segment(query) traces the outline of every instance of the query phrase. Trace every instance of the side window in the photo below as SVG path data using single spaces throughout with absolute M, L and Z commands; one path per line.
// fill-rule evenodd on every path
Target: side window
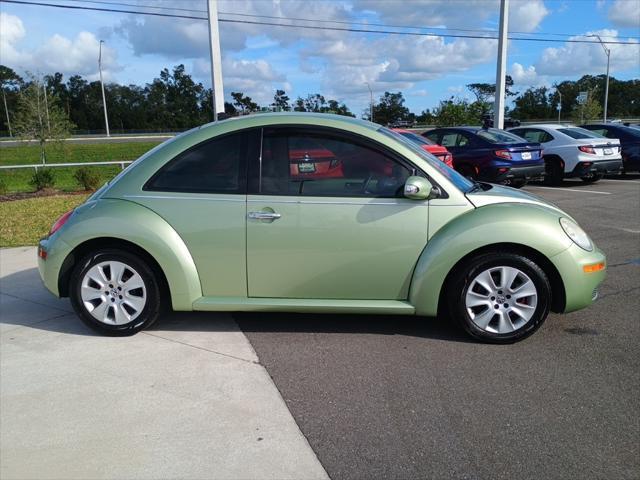
M 467 139 L 459 134 L 454 132 L 446 132 L 442 137 L 442 141 L 441 145 L 446 147 L 450 147 L 463 146 L 467 143 Z
M 429 131 L 431 132 L 426 132 L 423 136 L 436 143 L 439 144 L 439 138 L 438 140 L 439 135 L 438 133 L 434 131 Z
M 144 186 L 144 190 L 195 193 L 223 193 L 230 194 L 246 192 L 246 158 L 250 143 L 250 138 L 258 133 L 245 131 L 231 134 L 203 142 L 179 154 L 160 169 Z
M 259 170 L 258 193 L 274 195 L 329 196 L 364 197 L 384 197 L 388 198 L 401 196 L 405 181 L 411 174 L 410 170 L 381 152 L 358 141 L 337 135 L 299 131 L 271 129 L 265 129 L 263 136 L 262 160 Z

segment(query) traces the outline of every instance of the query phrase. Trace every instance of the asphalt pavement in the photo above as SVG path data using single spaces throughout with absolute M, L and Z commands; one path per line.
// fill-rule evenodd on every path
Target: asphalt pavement
M 332 479 L 500 479 L 581 478 L 640 479 L 640 176 L 630 175 L 585 186 L 581 181 L 566 181 L 560 188 L 532 185 L 525 189 L 555 203 L 576 218 L 608 256 L 608 276 L 600 291 L 601 297 L 591 308 L 566 315 L 552 315 L 537 333 L 523 342 L 503 347 L 472 342 L 451 325 L 429 318 L 287 314 L 235 314 L 236 320 L 252 344 L 301 429 Z

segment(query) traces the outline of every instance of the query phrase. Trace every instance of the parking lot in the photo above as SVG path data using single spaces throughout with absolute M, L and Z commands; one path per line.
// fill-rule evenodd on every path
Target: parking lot
M 609 272 L 598 302 L 588 309 L 567 315 L 551 315 L 540 331 L 524 342 L 506 347 L 473 343 L 455 329 L 431 319 L 404 317 L 378 317 L 286 315 L 235 315 L 239 322 L 331 479 L 382 478 L 637 478 L 640 467 L 640 428 L 637 415 L 640 405 L 640 175 L 586 185 L 578 181 L 565 181 L 561 188 L 532 185 L 525 189 L 550 200 L 574 216 L 608 255 Z
M 70 312 L 68 302 L 55 300 L 44 292 L 33 266 L 19 270 L 2 251 L 0 400 L 1 406 L 2 478 L 318 478 L 348 479 L 399 478 L 637 478 L 640 470 L 640 427 L 637 414 L 640 406 L 640 175 L 630 175 L 589 185 L 568 180 L 559 188 L 531 185 L 525 189 L 560 206 L 576 218 L 608 256 L 609 272 L 596 305 L 566 316 L 552 315 L 536 334 L 519 344 L 498 346 L 475 343 L 449 325 L 433 319 L 404 317 L 283 314 L 173 314 L 163 317 L 154 329 L 123 340 L 92 335 Z

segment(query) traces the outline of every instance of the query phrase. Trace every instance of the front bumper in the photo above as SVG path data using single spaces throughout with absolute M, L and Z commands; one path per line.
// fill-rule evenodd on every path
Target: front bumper
M 584 308 L 592 304 L 597 299 L 597 288 L 602 283 L 606 276 L 606 258 L 603 252 L 595 246 L 593 252 L 588 252 L 573 244 L 566 250 L 550 258 L 562 278 L 565 290 L 565 303 L 564 312 L 567 313 Z M 584 266 L 596 264 L 601 262 L 605 262 L 605 269 L 589 273 L 584 272 Z
M 614 160 L 593 161 L 585 162 L 579 162 L 573 170 L 568 176 L 575 177 L 588 177 L 596 175 L 615 174 L 621 173 L 622 167 L 622 159 L 619 158 Z
M 545 173 L 545 167 L 543 163 L 542 165 L 524 166 L 518 166 L 514 167 L 506 166 L 492 167 L 481 172 L 481 180 L 485 180 L 494 183 L 501 183 L 508 184 L 514 181 L 524 180 L 525 181 L 533 181 L 542 179 Z M 500 171 L 505 169 L 507 171 Z

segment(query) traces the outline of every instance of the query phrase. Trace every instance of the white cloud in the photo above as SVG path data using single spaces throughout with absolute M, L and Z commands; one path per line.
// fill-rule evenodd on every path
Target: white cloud
M 558 48 L 547 48 L 543 51 L 540 59 L 535 65 L 536 72 L 541 75 L 566 76 L 600 73 L 606 69 L 607 58 L 602 46 L 597 43 L 567 43 L 563 46 Z M 635 39 L 626 39 L 618 37 L 618 31 L 605 29 L 569 38 L 573 40 L 598 40 L 591 35 L 600 35 L 604 40 L 611 39 L 621 40 L 632 43 L 634 45 L 610 44 L 606 46 L 611 50 L 610 59 L 610 72 L 638 69 L 640 56 L 640 43 Z
M 536 71 L 536 67 L 532 65 L 528 67 L 525 67 L 519 63 L 515 62 L 511 67 L 510 74 L 513 80 L 515 85 L 521 85 L 530 86 L 548 83 L 546 78 L 538 76 Z
M 98 77 L 98 64 L 99 40 L 91 33 L 84 31 L 79 32 L 74 39 L 69 39 L 59 34 L 55 34 L 46 40 L 38 48 L 30 50 L 20 48 L 20 43 L 27 33 L 20 18 L 0 11 L 0 55 L 3 63 L 22 72 L 29 71 L 36 74 L 60 72 L 66 75 L 78 74 L 87 76 L 91 81 Z M 115 51 L 103 45 L 102 55 L 103 69 L 103 74 L 106 80 L 113 79 L 114 73 L 122 69 L 117 62 L 117 56 Z
M 519 0 L 510 4 L 509 27 L 511 31 L 532 32 L 536 30 L 542 21 L 550 12 L 545 6 L 543 0 Z
M 471 27 L 480 28 L 486 27 L 488 20 L 499 15 L 499 0 L 417 0 L 406 2 L 383 0 L 355 0 L 354 5 L 355 10 L 374 12 L 386 23 L 390 24 L 429 27 L 467 28 Z M 536 29 L 549 12 L 545 6 L 543 0 L 512 0 L 510 4 L 509 24 L 512 30 L 531 32 Z
M 609 9 L 608 16 L 609 20 L 616 26 L 623 27 L 640 28 L 640 1 L 636 0 L 615 0 Z
M 290 91 L 291 87 L 283 73 L 275 71 L 265 60 L 238 60 L 225 57 L 222 64 L 222 70 L 224 83 L 225 97 L 229 100 L 231 91 L 239 91 L 251 96 L 254 101 L 264 105 L 271 103 L 276 89 L 281 88 Z M 195 76 L 207 79 L 210 75 L 210 64 L 208 60 L 199 59 L 194 62 L 193 72 Z

